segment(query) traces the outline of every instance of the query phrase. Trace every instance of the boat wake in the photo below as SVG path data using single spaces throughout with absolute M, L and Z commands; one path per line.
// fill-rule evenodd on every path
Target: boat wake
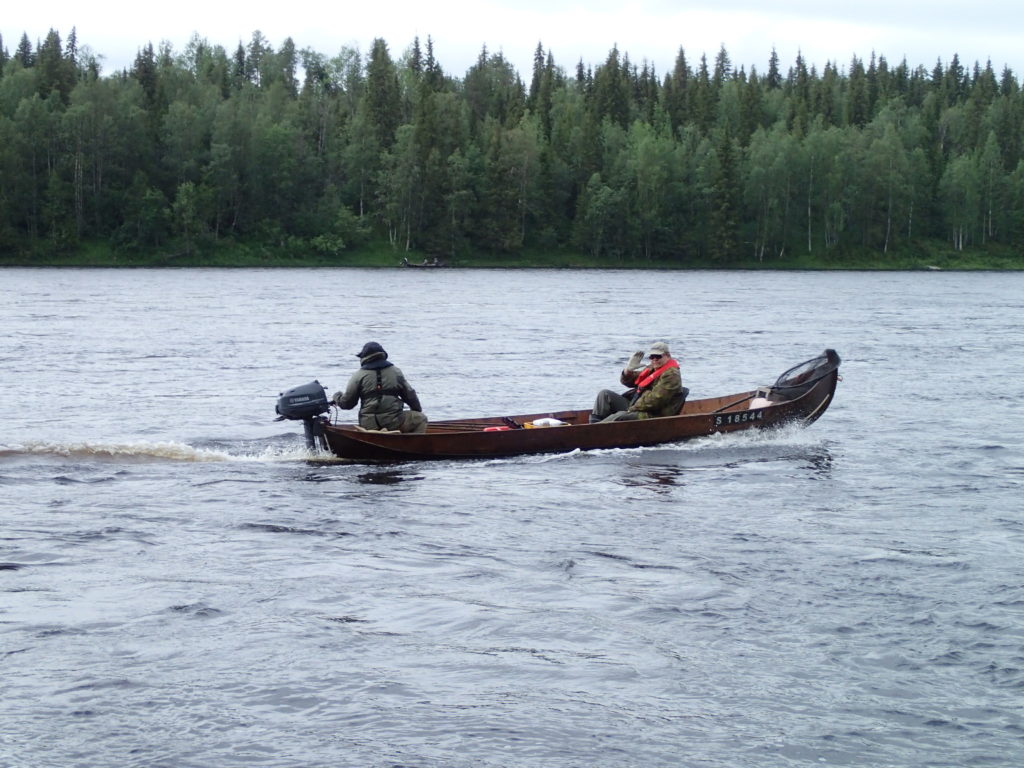
M 176 441 L 154 442 L 147 441 L 115 442 L 80 441 L 67 443 L 39 441 L 12 446 L 0 446 L 0 460 L 37 457 L 64 458 L 79 460 L 144 461 L 164 461 L 188 463 L 233 462 L 276 462 L 322 460 L 322 455 L 309 452 L 303 445 L 297 446 L 293 443 L 264 445 L 260 444 L 195 446 Z
M 246 463 L 274 463 L 303 462 L 321 465 L 353 463 L 324 452 L 312 452 L 293 435 L 265 439 L 228 441 L 210 440 L 192 444 L 176 441 L 33 441 L 11 445 L 0 444 L 0 462 L 41 458 L 105 462 Z M 598 460 L 627 456 L 646 461 L 666 461 L 678 463 L 740 461 L 752 454 L 755 458 L 768 449 L 768 455 L 799 453 L 808 447 L 807 431 L 794 426 L 764 432 L 754 431 L 730 434 L 717 434 L 690 441 L 640 448 L 620 448 L 533 455 L 489 459 L 479 462 L 483 466 L 514 464 L 540 464 Z M 818 446 L 818 441 L 811 441 L 811 447 Z

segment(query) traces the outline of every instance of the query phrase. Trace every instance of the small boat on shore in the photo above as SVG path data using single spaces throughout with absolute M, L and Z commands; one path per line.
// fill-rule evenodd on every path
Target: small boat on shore
M 684 402 L 678 415 L 650 419 L 590 423 L 590 410 L 559 410 L 509 416 L 492 416 L 431 422 L 424 434 L 405 434 L 395 431 L 369 431 L 355 425 L 330 423 L 324 414 L 332 407 L 318 381 L 282 393 L 277 408 L 280 418 L 304 420 L 309 448 L 328 451 L 341 458 L 367 462 L 394 462 L 419 460 L 486 458 L 599 449 L 644 447 L 679 442 L 718 433 L 774 428 L 790 424 L 810 425 L 824 413 L 833 398 L 839 378 L 840 356 L 829 348 L 820 355 L 788 370 L 772 385 L 736 393 Z
M 403 257 L 401 264 L 403 267 L 418 268 L 442 268 L 447 266 L 447 263 L 435 257 L 431 260 L 425 259 L 420 263 L 410 262 L 407 258 Z

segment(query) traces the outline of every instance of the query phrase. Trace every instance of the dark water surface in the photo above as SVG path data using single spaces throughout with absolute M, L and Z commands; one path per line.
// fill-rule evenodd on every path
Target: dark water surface
M 74 766 L 1015 766 L 1024 764 L 1024 410 L 1022 406 L 1024 275 L 402 270 L 7 270 L 0 270 L 0 766 Z M 785 369 L 831 346 L 844 357 L 843 380 L 830 410 L 810 429 L 716 437 L 668 447 L 486 461 L 370 466 L 307 460 L 299 426 L 271 421 L 278 392 L 318 377 L 331 391 L 344 385 L 363 341 L 383 342 L 435 418 L 588 406 L 633 350 L 662 338 L 678 353 L 693 398 L 769 384 Z

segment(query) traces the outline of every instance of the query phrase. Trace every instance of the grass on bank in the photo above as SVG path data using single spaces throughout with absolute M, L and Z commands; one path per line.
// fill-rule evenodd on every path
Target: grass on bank
M 1024 270 L 1024 254 L 1004 246 L 990 246 L 954 252 L 944 241 L 931 241 L 886 254 L 869 249 L 790 254 L 761 260 L 739 258 L 724 262 L 708 258 L 644 259 L 588 255 L 566 250 L 527 250 L 517 253 L 481 253 L 445 260 L 449 266 L 469 268 L 670 269 L 864 270 Z M 123 268 L 200 267 L 240 268 L 314 267 L 389 268 L 402 266 L 403 257 L 415 265 L 433 256 L 394 247 L 386 240 L 376 240 L 358 248 L 333 254 L 318 253 L 312 249 L 292 245 L 279 247 L 260 242 L 223 241 L 202 244 L 190 253 L 180 249 L 155 249 L 148 251 L 116 251 L 103 241 L 87 241 L 72 249 L 57 251 L 42 244 L 31 251 L 0 251 L 0 266 L 39 267 L 119 267 Z

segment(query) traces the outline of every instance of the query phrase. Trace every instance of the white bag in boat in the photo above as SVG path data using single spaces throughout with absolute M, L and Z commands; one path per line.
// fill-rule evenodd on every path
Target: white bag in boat
M 567 425 L 567 423 L 555 418 L 541 418 L 524 424 L 524 427 L 545 427 L 562 426 Z

